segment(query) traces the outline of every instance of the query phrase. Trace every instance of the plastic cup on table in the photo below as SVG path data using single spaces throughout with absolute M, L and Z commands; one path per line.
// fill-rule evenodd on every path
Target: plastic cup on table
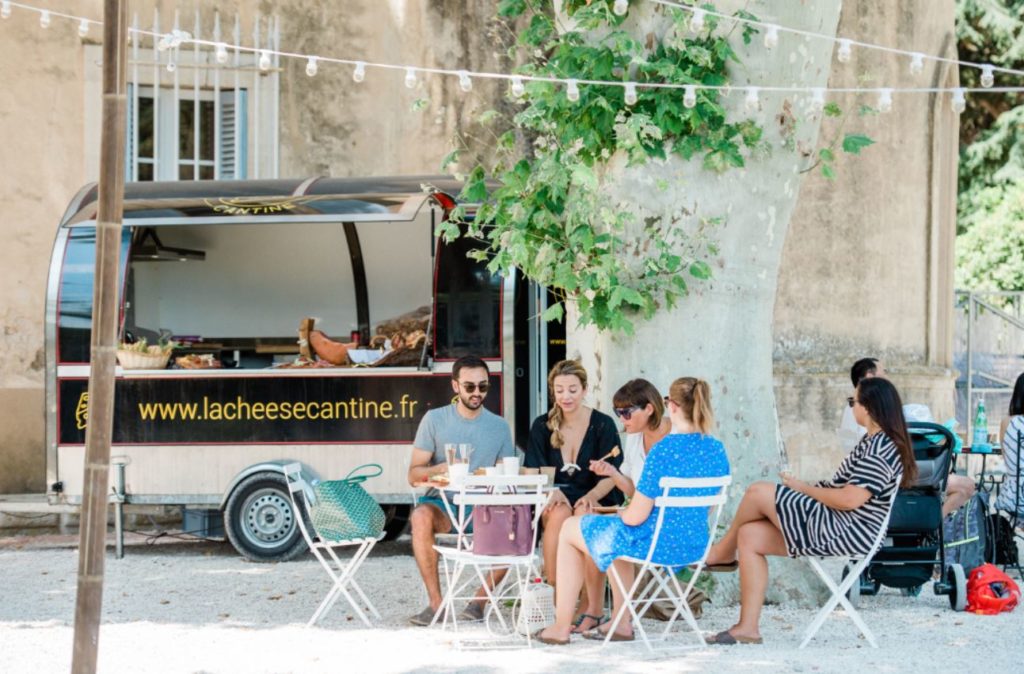
M 444 448 L 446 461 L 449 466 L 456 463 L 458 458 L 457 451 L 457 445 L 450 443 L 445 443 Z
M 508 476 L 515 476 L 519 474 L 520 466 L 520 460 L 518 456 L 511 457 L 504 457 L 502 461 L 502 466 L 504 470 L 504 474 Z
M 458 446 L 458 452 L 459 460 L 464 463 L 469 464 L 471 463 L 471 456 L 474 450 L 473 445 L 466 443 L 460 443 Z
M 469 474 L 469 463 L 454 463 L 449 465 L 449 484 L 454 487 L 462 483 Z
M 491 466 L 484 469 L 486 476 L 501 476 L 501 468 L 495 466 Z

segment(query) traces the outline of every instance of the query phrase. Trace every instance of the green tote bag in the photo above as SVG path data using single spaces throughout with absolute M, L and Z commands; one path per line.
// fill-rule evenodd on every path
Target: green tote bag
M 383 471 L 379 464 L 366 464 L 353 469 L 344 479 L 319 482 L 314 488 L 316 502 L 310 509 L 310 518 L 317 535 L 324 541 L 338 541 L 380 536 L 384 528 L 385 515 L 379 504 L 362 486 L 367 479 L 381 475 Z

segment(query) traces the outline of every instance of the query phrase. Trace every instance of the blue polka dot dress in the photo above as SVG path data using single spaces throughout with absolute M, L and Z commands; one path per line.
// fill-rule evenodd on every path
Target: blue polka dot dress
M 664 477 L 718 477 L 730 474 L 728 459 L 722 443 L 709 435 L 693 434 L 669 434 L 650 450 L 636 490 L 653 500 L 663 494 L 658 482 Z M 636 526 L 626 525 L 618 515 L 587 515 L 581 519 L 581 530 L 589 552 L 598 568 L 604 572 L 616 558 L 625 556 L 646 558 L 654 535 L 658 511 L 655 507 L 644 522 Z M 672 509 L 666 514 L 653 562 L 681 566 L 697 561 L 703 554 L 708 541 L 708 508 Z M 697 496 L 714 494 L 716 489 L 674 489 L 670 496 Z

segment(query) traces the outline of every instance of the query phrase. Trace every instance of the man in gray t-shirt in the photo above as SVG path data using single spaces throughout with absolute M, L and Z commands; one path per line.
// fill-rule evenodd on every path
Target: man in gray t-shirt
M 448 471 L 444 444 L 471 444 L 474 450 L 470 458 L 470 471 L 497 464 L 503 457 L 516 455 L 508 422 L 482 407 L 490 385 L 489 371 L 484 361 L 475 357 L 462 357 L 453 364 L 452 387 L 457 396 L 454 404 L 429 411 L 422 419 L 415 438 L 408 476 L 409 484 L 415 485 Z M 442 600 L 438 570 L 438 553 L 434 549 L 435 535 L 452 531 L 452 523 L 435 489 L 417 504 L 410 517 L 413 553 L 428 594 L 429 606 L 409 620 L 414 625 L 429 625 Z M 471 600 L 459 619 L 477 620 L 483 617 L 483 601 Z M 481 600 L 487 596 L 483 587 L 476 593 Z M 494 581 L 499 581 L 502 574 L 494 573 Z

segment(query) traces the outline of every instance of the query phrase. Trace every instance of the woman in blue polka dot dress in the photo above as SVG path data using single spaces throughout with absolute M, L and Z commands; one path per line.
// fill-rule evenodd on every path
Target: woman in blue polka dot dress
M 646 557 L 653 539 L 657 517 L 653 501 L 663 493 L 658 484 L 662 477 L 720 477 L 730 473 L 728 460 L 722 443 L 708 434 L 713 425 L 709 386 L 705 381 L 685 376 L 672 383 L 667 401 L 673 428 L 672 432 L 652 448 L 648 456 L 636 491 L 629 505 L 621 514 L 609 516 L 590 515 L 570 518 L 563 526 L 559 541 L 556 593 L 556 623 L 533 636 L 544 644 L 561 645 L 568 643 L 576 601 L 583 582 L 585 555 L 589 555 L 603 573 L 613 563 L 626 588 L 630 587 L 634 577 L 634 566 L 619 557 Z M 670 511 L 666 516 L 652 562 L 682 566 L 697 561 L 703 556 L 709 538 L 707 508 Z M 622 641 L 633 640 L 633 627 L 625 615 L 611 639 Z M 623 608 L 624 599 L 616 583 L 612 583 L 613 599 L 613 619 Z M 672 496 L 702 495 L 715 490 L 674 490 Z M 604 639 L 607 634 L 599 628 L 583 635 L 589 638 Z

